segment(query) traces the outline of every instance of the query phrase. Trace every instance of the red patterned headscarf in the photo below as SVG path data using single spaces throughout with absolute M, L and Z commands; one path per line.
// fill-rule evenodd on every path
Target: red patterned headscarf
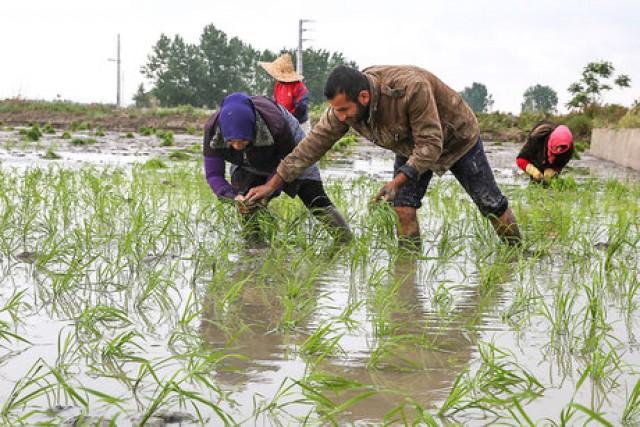
M 555 162 L 556 155 L 564 153 L 571 149 L 573 142 L 572 134 L 568 127 L 564 125 L 559 125 L 550 134 L 547 145 L 547 152 L 548 160 L 551 164 Z

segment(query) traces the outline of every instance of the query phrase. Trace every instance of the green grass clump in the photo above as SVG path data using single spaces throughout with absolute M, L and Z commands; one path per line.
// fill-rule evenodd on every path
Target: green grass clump
M 43 134 L 38 124 L 36 123 L 29 129 L 24 132 L 24 134 L 27 140 L 32 141 L 37 141 L 41 138 Z
M 187 151 L 183 150 L 177 150 L 168 155 L 169 159 L 176 161 L 183 161 L 192 159 L 192 155 Z
M 54 134 L 56 133 L 51 123 L 46 123 L 42 131 L 47 134 Z
M 161 139 L 160 146 L 175 146 L 174 135 L 172 131 L 157 131 L 156 135 Z
M 61 158 L 61 156 L 55 152 L 53 147 L 48 147 L 44 155 L 40 156 L 44 159 L 47 160 L 56 160 Z
M 138 133 L 143 136 L 150 136 L 155 134 L 156 132 L 155 128 L 151 127 L 143 126 L 141 128 L 140 126 Z
M 98 137 L 104 137 L 105 135 L 104 131 L 100 128 L 97 128 L 95 131 L 94 135 Z
M 95 144 L 99 142 L 95 139 L 91 138 L 75 138 L 70 141 L 71 145 L 81 146 Z
M 71 130 L 75 132 L 78 131 L 89 130 L 93 127 L 91 123 L 87 122 L 85 122 L 73 121 L 70 126 Z
M 165 163 L 161 160 L 156 158 L 157 159 L 150 159 L 143 163 L 142 167 L 146 170 L 153 170 L 164 169 L 168 168 L 167 164 Z
M 126 138 L 131 139 L 135 137 L 135 135 L 131 132 L 127 132 L 125 136 Z
M 65 131 L 64 131 L 61 136 L 62 139 L 71 139 L 72 137 L 70 133 L 71 132 Z

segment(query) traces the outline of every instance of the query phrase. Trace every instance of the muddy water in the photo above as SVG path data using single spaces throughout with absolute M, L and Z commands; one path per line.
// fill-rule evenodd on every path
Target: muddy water
M 377 393 L 353 406 L 338 418 L 344 422 L 379 423 L 389 411 L 410 397 L 434 413 L 446 398 L 458 375 L 465 371 L 478 369 L 481 363 L 478 347 L 480 342 L 490 342 L 513 353 L 514 358 L 546 386 L 544 396 L 526 405 L 527 412 L 538 420 L 546 416 L 556 420 L 573 395 L 581 371 L 580 360 L 551 347 L 547 324 L 536 317 L 524 327 L 515 328 L 502 318 L 515 299 L 514 290 L 522 280 L 515 265 L 507 265 L 498 277 L 496 290 L 488 294 L 481 291 L 482 273 L 473 253 L 467 249 L 450 259 L 446 265 L 438 265 L 434 251 L 440 238 L 437 232 L 443 225 L 441 218 L 428 218 L 423 210 L 421 219 L 426 243 L 425 259 L 391 260 L 381 251 L 358 277 L 352 277 L 348 263 L 339 260 L 316 279 L 313 315 L 293 333 L 282 333 L 275 329 L 283 308 L 267 290 L 245 287 L 239 297 L 237 317 L 244 328 L 235 335 L 231 346 L 227 331 L 219 327 L 220 315 L 204 290 L 204 308 L 198 321 L 201 338 L 213 348 L 228 347 L 243 358 L 232 358 L 212 375 L 217 385 L 232 395 L 234 403 L 221 401 L 219 405 L 244 424 L 272 424 L 278 419 L 287 424 L 297 416 L 303 417 L 311 410 L 308 404 L 296 402 L 304 395 L 295 389 L 279 403 L 288 402 L 285 412 L 263 413 L 254 419 L 256 402 L 269 402 L 288 381 L 302 379 L 307 372 L 310 358 L 301 355 L 299 350 L 307 338 L 325 324 L 334 325 L 328 337 L 339 336 L 340 357 L 329 357 L 320 362 L 321 371 L 377 388 Z M 156 137 L 137 137 L 133 140 L 111 132 L 96 138 L 100 143 L 86 147 L 75 147 L 58 138 L 46 136 L 38 143 L 24 144 L 15 130 L 0 132 L 0 165 L 3 171 L 53 164 L 73 168 L 88 165 L 127 165 L 157 157 L 165 158 L 170 152 L 200 143 L 199 137 L 176 135 L 176 147 L 160 147 Z M 71 318 L 60 320 L 44 310 L 26 319 L 22 328 L 34 346 L 18 345 L 2 353 L 0 366 L 0 400 L 5 400 L 11 387 L 38 358 L 50 361 L 57 358 L 59 333 L 72 324 Z M 376 147 L 364 144 L 347 157 L 324 166 L 323 175 L 329 180 L 364 176 L 382 180 L 390 177 L 393 157 Z M 627 319 L 612 302 L 608 307 L 609 334 L 619 342 L 623 363 L 640 368 L 639 348 L 634 335 L 639 330 L 635 319 Z M 616 377 L 615 391 L 584 387 L 576 395 L 576 402 L 595 402 L 611 415 L 619 416 L 627 391 L 633 387 L 637 378 L 626 373 Z M 503 186 L 525 187 L 528 181 L 516 170 L 513 160 L 518 149 L 516 145 L 487 143 L 487 152 L 498 182 Z M 569 172 L 579 181 L 590 177 L 602 179 L 611 177 L 638 180 L 639 173 L 584 155 L 581 160 L 572 162 Z M 1 301 L 5 301 L 14 289 L 32 289 L 35 274 L 29 262 L 3 275 Z M 383 310 L 372 302 L 376 297 L 369 276 L 379 268 L 390 268 L 383 285 L 399 284 L 395 300 Z M 148 355 L 160 358 L 171 353 L 166 346 L 167 327 L 159 317 L 148 320 L 156 325 L 148 336 Z M 392 337 L 421 337 L 432 346 L 404 345 L 394 352 L 396 342 L 380 340 L 380 318 L 385 318 Z M 238 271 L 251 270 L 251 263 L 260 264 L 269 254 L 265 249 L 253 248 L 237 254 Z M 119 383 L 85 374 L 81 376 L 85 386 L 117 395 L 123 391 Z M 491 418 L 480 411 L 471 409 L 451 418 L 467 424 L 491 423 Z M 183 309 L 190 288 L 184 279 L 177 279 L 176 297 Z M 371 365 L 371 353 L 389 344 L 389 350 L 379 364 Z M 61 160 L 44 160 L 41 156 L 51 143 Z M 188 260 L 175 260 L 184 278 L 192 268 Z M 131 403 L 125 406 L 133 418 L 121 422 L 136 423 L 135 414 L 142 406 Z M 558 281 L 553 269 L 546 266 L 538 270 L 551 282 Z M 349 329 L 341 318 L 345 308 L 358 302 L 349 317 Z M 60 408 L 64 418 L 73 419 L 80 408 Z M 94 410 L 91 415 L 112 414 L 108 407 Z M 171 418 L 154 420 L 159 425 L 171 425 Z M 150 331 L 149 324 L 138 318 L 141 330 Z M 84 295 L 79 295 L 68 304 L 82 304 Z M 360 200 L 353 200 L 354 208 L 365 209 Z M 443 309 L 435 301 L 449 300 Z M 551 291 L 542 296 L 551 301 Z M 97 298 L 88 291 L 86 298 Z M 7 260 L 2 260 L 3 268 L 7 268 Z M 124 298 L 116 292 L 114 298 Z

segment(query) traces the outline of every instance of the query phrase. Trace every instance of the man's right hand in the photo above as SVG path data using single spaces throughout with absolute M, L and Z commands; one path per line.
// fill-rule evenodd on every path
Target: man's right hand
M 530 175 L 533 179 L 534 180 L 539 182 L 543 179 L 543 175 L 541 171 L 531 163 L 529 163 L 526 168 L 525 172 Z
M 244 215 L 248 214 L 262 207 L 266 207 L 267 202 L 266 198 L 256 203 L 249 202 L 245 196 L 241 195 L 237 195 L 234 199 L 237 207 L 240 213 Z
M 249 203 L 256 203 L 261 200 L 266 199 L 270 196 L 281 187 L 284 183 L 284 181 L 279 175 L 275 174 L 266 184 L 257 186 L 250 189 L 247 193 L 245 197 L 245 201 Z

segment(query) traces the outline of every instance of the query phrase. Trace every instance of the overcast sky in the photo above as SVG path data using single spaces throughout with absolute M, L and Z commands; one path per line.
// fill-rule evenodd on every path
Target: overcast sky
M 196 43 L 204 26 L 211 23 L 231 36 L 236 36 L 258 49 L 292 47 L 297 44 L 297 21 L 301 18 L 312 18 L 309 46 L 342 52 L 363 67 L 376 64 L 414 64 L 429 69 L 458 92 L 475 81 L 484 83 L 495 100 L 494 110 L 519 112 L 523 91 L 535 83 L 549 85 L 557 91 L 562 105 L 568 100 L 567 86 L 579 78 L 585 63 L 601 59 L 611 61 L 619 72 L 628 74 L 632 80 L 632 89 L 610 91 L 603 100 L 628 105 L 640 97 L 640 0 L 582 1 L 453 0 L 439 1 L 389 1 L 307 0 L 303 1 L 195 0 L 113 0 L 97 2 L 90 0 L 0 0 L 0 98 L 15 97 L 46 99 L 62 98 L 80 102 L 115 102 L 116 65 L 106 60 L 116 56 L 116 34 L 121 33 L 124 80 L 124 102 L 128 104 L 139 83 L 144 81 L 140 69 L 161 33 L 169 35 L 180 34 L 189 42 Z

